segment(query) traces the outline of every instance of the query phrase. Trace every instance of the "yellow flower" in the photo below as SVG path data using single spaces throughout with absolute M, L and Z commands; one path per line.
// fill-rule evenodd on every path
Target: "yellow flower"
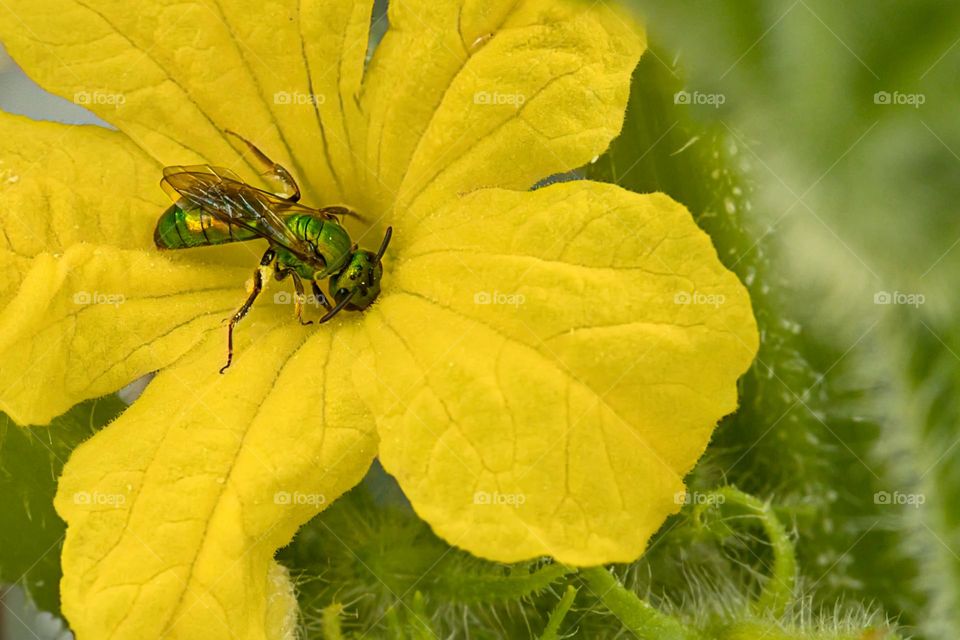
M 9 0 L 0 9 L 0 38 L 14 59 L 45 88 L 89 107 L 117 130 L 0 117 L 0 408 L 22 423 L 45 423 L 81 400 L 106 394 L 151 371 L 161 372 L 125 414 L 75 451 L 63 472 L 55 507 L 69 525 L 63 553 L 62 607 L 79 638 L 289 638 L 296 612 L 290 582 L 273 557 L 303 523 L 360 480 L 376 455 L 399 482 L 419 514 L 447 541 L 485 558 L 509 562 L 544 555 L 575 565 L 634 560 L 678 502 L 683 476 L 702 454 L 717 420 L 737 407 L 736 381 L 756 353 L 758 338 L 747 294 L 683 207 L 662 194 L 642 195 L 584 180 L 529 191 L 539 179 L 583 165 L 602 152 L 621 127 L 632 71 L 646 43 L 616 9 L 574 0 L 398 0 L 390 4 L 389 30 L 366 64 L 372 0 L 165 1 Z M 277 282 L 238 327 L 235 364 L 221 377 L 226 338 L 223 320 L 241 303 L 262 242 L 160 254 L 152 245 L 153 224 L 168 203 L 157 185 L 163 165 L 211 163 L 256 176 L 222 131 L 228 127 L 251 139 L 299 178 L 309 205 L 348 203 L 374 224 L 349 226 L 354 240 L 375 248 L 387 223 L 396 231 L 385 261 L 384 289 L 376 305 L 319 327 L 300 327 L 288 305 L 271 303 Z

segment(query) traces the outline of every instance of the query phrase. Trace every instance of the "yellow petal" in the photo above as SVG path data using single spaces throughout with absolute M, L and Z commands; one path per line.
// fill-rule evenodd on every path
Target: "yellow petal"
M 418 512 L 445 540 L 481 556 L 500 561 L 517 561 L 545 554 L 578 566 L 636 559 L 667 516 L 678 510 L 683 477 L 702 453 L 718 420 L 737 407 L 736 381 L 755 356 L 759 340 L 747 292 L 734 275 L 722 266 L 708 236 L 698 229 L 687 210 L 662 194 L 638 195 L 607 184 L 576 182 L 525 193 L 496 190 L 477 191 L 423 221 L 418 238 L 398 256 L 383 301 L 369 313 L 368 328 L 377 356 L 377 385 L 367 399 L 376 408 L 383 466 L 396 477 Z
M 30 120 L 26 117 L 0 112 L 0 248 L 23 257 L 31 257 L 44 252 L 59 252 L 76 243 L 86 242 L 132 249 L 153 249 L 152 233 L 155 221 L 170 202 L 158 185 L 161 167 L 121 133 L 95 126 L 80 126 Z
M 359 177 L 365 173 L 358 150 L 364 142 L 365 122 L 360 113 L 358 101 L 367 53 L 373 0 L 302 0 L 300 18 L 305 56 L 309 62 L 310 84 L 316 96 L 313 120 L 321 138 L 320 143 L 303 140 L 297 148 L 297 152 L 323 161 L 334 177 L 327 203 L 332 199 L 343 199 L 363 188 Z M 276 48 L 271 31 L 264 45 L 264 49 Z M 289 122 L 286 113 L 277 113 L 278 119 L 285 125 Z M 310 130 L 305 123 L 291 135 L 297 136 L 297 131 Z
M 13 58 L 44 88 L 86 107 L 127 134 L 143 149 L 165 164 L 190 164 L 206 161 L 236 168 L 249 179 L 263 170 L 239 158 L 222 130 L 229 127 L 254 141 L 275 160 L 285 164 L 308 188 L 327 193 L 332 187 L 317 115 L 309 96 L 322 93 L 326 106 L 322 116 L 338 114 L 341 102 L 337 86 L 354 91 L 366 50 L 365 10 L 369 17 L 370 0 L 343 0 L 305 3 L 301 8 L 296 0 L 262 3 L 217 0 L 211 3 L 170 3 L 163 0 L 138 1 L 135 12 L 124 0 L 11 0 L 0 7 L 0 38 Z M 329 45 L 313 46 L 305 38 L 317 38 L 320 29 Z M 284 92 L 292 96 L 293 107 L 275 94 Z
M 60 252 L 76 242 L 104 243 L 124 248 L 152 248 L 152 227 L 157 217 L 166 205 L 166 198 L 157 185 L 159 166 L 119 132 L 91 126 L 75 126 L 49 122 L 39 122 L 0 111 L 0 268 L 4 276 L 0 282 L 0 305 L 5 305 L 16 292 L 29 269 L 33 257 L 44 252 Z
M 0 306 L 5 306 L 9 300 L 15 293 L 21 282 L 24 274 L 29 270 L 31 259 L 23 256 L 18 255 L 6 249 L 0 249 Z
M 62 557 L 64 576 L 61 586 L 64 613 L 80 640 L 104 638 L 196 640 L 292 638 L 293 604 L 289 582 L 272 558 L 276 550 L 290 540 L 297 528 L 361 479 L 377 451 L 371 419 L 348 381 L 361 346 L 355 329 L 335 326 L 292 328 L 288 317 L 278 325 L 275 315 L 255 312 L 238 333 L 237 359 L 226 375 L 218 375 L 225 349 L 223 334 L 213 335 L 180 362 L 162 371 L 136 403 L 121 417 L 76 450 L 65 467 L 54 506 L 69 525 Z
M 603 151 L 621 127 L 629 89 L 629 77 L 646 44 L 626 16 L 602 3 L 586 3 L 575 0 L 466 0 L 458 1 L 412 0 L 390 4 L 390 29 L 374 55 L 361 102 L 370 119 L 366 158 L 377 179 L 369 183 L 370 190 L 381 189 L 384 203 L 396 195 L 395 222 L 402 220 L 412 206 L 426 212 L 455 194 L 477 188 L 502 186 L 525 189 L 546 176 L 581 166 Z
M 152 244 L 154 222 L 169 202 L 157 185 L 161 167 L 121 133 L 97 127 L 40 122 L 0 112 L 0 306 L 0 407 L 20 423 L 44 423 L 81 400 L 112 392 L 126 383 L 177 359 L 243 301 L 245 283 L 258 259 L 257 245 L 160 255 Z M 57 393 L 48 392 L 52 381 L 57 382 Z M 221 261 L 238 267 L 214 266 Z
M 342 200 L 344 191 L 355 191 L 352 148 L 361 126 L 357 102 L 367 49 L 373 0 L 283 0 L 279 2 L 244 3 L 223 1 L 219 3 L 221 14 L 237 41 L 254 80 L 267 101 L 271 113 L 298 164 L 293 168 L 320 201 L 313 204 L 327 204 Z M 253 128 L 244 135 L 251 138 L 260 132 Z
M 176 360 L 210 330 L 219 328 L 245 298 L 243 283 L 250 277 L 251 269 L 175 263 L 158 252 L 123 250 L 108 246 L 77 244 L 58 255 L 43 253 L 28 261 L 18 259 L 20 285 L 0 312 L 0 409 L 21 424 L 44 424 L 82 400 L 110 393 L 140 376 Z

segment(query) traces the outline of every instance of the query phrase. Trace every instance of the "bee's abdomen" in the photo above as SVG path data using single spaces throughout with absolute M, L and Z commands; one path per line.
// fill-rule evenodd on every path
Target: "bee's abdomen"
M 259 236 L 251 230 L 224 222 L 197 208 L 191 209 L 183 209 L 177 204 L 173 204 L 165 211 L 158 220 L 154 235 L 155 246 L 162 249 L 178 249 L 223 244 L 238 241 L 254 239 Z

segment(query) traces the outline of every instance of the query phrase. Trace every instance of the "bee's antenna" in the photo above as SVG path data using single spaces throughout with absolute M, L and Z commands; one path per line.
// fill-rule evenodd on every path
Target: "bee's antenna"
M 385 253 L 390 241 L 392 234 L 392 227 L 387 227 L 384 239 L 383 240 L 381 246 L 376 255 L 378 263 L 382 258 Z
M 318 322 L 318 324 L 322 324 L 330 320 L 344 308 L 350 301 L 357 291 L 356 289 L 352 291 L 332 309 L 325 314 Z

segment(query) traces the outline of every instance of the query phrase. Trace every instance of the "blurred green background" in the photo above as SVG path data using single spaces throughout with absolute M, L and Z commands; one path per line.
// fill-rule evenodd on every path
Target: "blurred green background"
M 634 97 L 643 96 L 646 80 L 682 90 L 672 110 L 639 114 L 650 135 L 634 129 L 618 143 L 618 150 L 642 161 L 626 186 L 668 189 L 700 215 L 696 201 L 668 188 L 683 166 L 669 161 L 687 153 L 688 116 L 723 141 L 725 160 L 741 171 L 749 195 L 726 200 L 750 226 L 751 241 L 725 258 L 731 267 L 748 273 L 761 254 L 773 257 L 767 280 L 751 285 L 755 302 L 769 317 L 766 325 L 796 336 L 804 363 L 771 362 L 771 375 L 785 386 L 784 413 L 764 407 L 742 412 L 718 431 L 717 442 L 693 482 L 734 481 L 772 501 L 790 505 L 785 517 L 795 528 L 814 607 L 830 607 L 831 599 L 859 601 L 903 622 L 909 634 L 936 640 L 960 637 L 960 339 L 954 297 L 960 281 L 960 2 L 943 0 L 659 0 L 631 0 L 647 20 L 653 50 L 647 54 L 635 81 Z M 43 94 L 0 56 L 0 109 L 73 122 L 96 121 L 80 107 Z M 791 484 L 786 476 L 801 472 L 812 457 L 830 468 L 810 471 L 811 479 Z M 663 551 L 645 560 L 638 574 L 670 566 Z M 819 529 L 804 521 L 801 503 L 840 505 L 810 509 Z M 763 352 L 755 376 L 762 378 L 766 359 L 782 352 Z M 789 375 L 790 367 L 812 370 L 808 378 Z M 776 303 L 761 301 L 762 292 L 777 291 Z M 698 220 L 718 238 L 707 217 Z M 730 466 L 724 448 L 737 452 Z M 23 612 L 28 627 L 35 612 Z M 21 624 L 8 616 L 9 629 Z M 690 543 L 674 535 L 676 546 Z
M 650 38 L 678 56 L 688 91 L 723 95 L 722 106 L 692 106 L 700 120 L 718 123 L 741 141 L 758 188 L 755 206 L 764 212 L 769 229 L 790 258 L 794 284 L 802 287 L 798 310 L 818 322 L 842 319 L 843 338 L 854 337 L 884 310 L 873 308 L 873 291 L 884 290 L 926 294 L 922 313 L 945 321 L 952 316 L 957 269 L 960 264 L 958 201 L 960 194 L 960 3 L 942 0 L 776 1 L 742 0 L 675 0 L 668 2 L 635 2 L 648 18 Z M 877 92 L 889 94 L 888 104 Z
M 776 271 L 785 283 L 784 315 L 797 321 L 808 345 L 821 344 L 822 360 L 807 352 L 821 376 L 836 388 L 860 391 L 854 417 L 879 425 L 868 446 L 853 441 L 843 427 L 827 420 L 835 445 L 847 449 L 849 467 L 838 471 L 852 478 L 866 466 L 876 488 L 899 500 L 923 501 L 922 506 L 896 505 L 860 519 L 862 531 L 892 531 L 886 543 L 897 548 L 877 549 L 855 539 L 848 553 L 875 562 L 878 576 L 900 572 L 886 563 L 892 554 L 917 562 L 914 577 L 901 576 L 900 590 L 916 611 L 891 611 L 917 633 L 930 638 L 960 638 L 958 584 L 960 580 L 960 445 L 960 330 L 955 322 L 960 269 L 960 3 L 949 1 L 861 0 L 850 2 L 823 0 L 680 0 L 634 2 L 647 17 L 651 40 L 663 48 L 663 68 L 681 67 L 685 92 L 723 96 L 709 104 L 690 104 L 695 118 L 729 134 L 754 186 L 753 213 L 780 259 Z M 853 585 L 869 594 L 873 585 Z

